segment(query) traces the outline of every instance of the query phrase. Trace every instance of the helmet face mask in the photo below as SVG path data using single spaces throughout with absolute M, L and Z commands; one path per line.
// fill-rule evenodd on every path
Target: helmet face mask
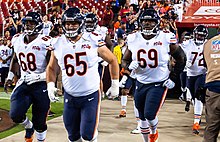
M 80 10 L 77 8 L 69 8 L 69 9 L 65 11 L 62 17 L 62 25 L 63 33 L 64 33 L 66 37 L 70 37 L 71 38 L 75 37 L 79 34 L 83 32 L 84 23 L 84 19 L 82 15 L 80 14 Z
M 208 30 L 205 26 L 201 25 L 200 25 L 196 27 L 193 32 L 194 40 L 195 44 L 198 45 L 198 46 L 203 44 L 208 36 Z
M 85 20 L 85 30 L 88 32 L 93 32 L 97 27 L 98 23 L 98 19 L 96 15 L 92 13 L 90 13 L 86 15 Z
M 139 21 L 141 28 L 142 35 L 143 34 L 148 36 L 151 35 L 156 35 L 158 33 L 159 29 L 160 18 L 159 17 L 156 11 L 151 9 L 148 9 L 144 11 L 144 13 L 143 11 L 139 17 Z
M 154 32 L 155 28 L 159 25 L 158 24 L 155 20 L 147 19 L 145 20 L 141 20 L 142 33 L 146 35 L 152 35 L 157 34 Z
M 41 18 L 39 14 L 35 12 L 31 12 L 29 13 L 25 16 L 23 24 L 22 23 L 24 33 L 27 35 L 32 35 L 39 34 L 43 27 L 42 19 Z

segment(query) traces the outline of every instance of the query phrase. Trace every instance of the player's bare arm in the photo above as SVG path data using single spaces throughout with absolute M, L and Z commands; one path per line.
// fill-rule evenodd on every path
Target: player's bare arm
M 58 64 L 58 61 L 54 55 L 54 53 L 55 52 L 51 51 L 51 54 L 49 63 L 46 70 L 46 77 L 47 85 L 48 95 L 51 102 L 54 102 L 59 100 L 57 96 L 56 98 L 55 95 L 57 92 L 57 88 L 55 86 L 56 79 L 58 75 L 60 72 L 60 68 Z
M 170 47 L 170 52 L 171 56 L 175 59 L 176 63 L 174 67 L 174 69 L 170 74 L 170 79 L 175 82 L 176 82 L 177 79 L 179 74 L 182 72 L 185 66 L 186 62 L 186 56 L 184 52 L 180 46 L 176 44 L 171 44 Z
M 51 53 L 50 58 L 46 71 L 46 77 L 47 83 L 52 82 L 56 82 L 57 75 L 58 75 L 60 71 L 60 66 L 59 68 L 58 62 L 55 56 L 54 57 L 54 53 L 53 51 L 49 52 Z
M 20 74 L 19 66 L 17 57 L 15 53 L 14 53 L 10 64 L 8 76 L 4 85 L 4 89 L 7 94 L 8 92 L 8 88 L 11 84 L 12 86 L 12 80 L 14 76 L 14 75 L 19 76 Z
M 121 63 L 122 68 L 124 68 L 125 69 L 124 74 L 129 74 L 130 73 L 128 67 L 131 62 L 131 58 L 132 54 L 130 50 L 128 49 L 127 48 L 122 59 L 122 65 Z
M 105 39 L 106 45 L 110 51 L 113 51 L 113 44 L 111 40 L 110 35 L 106 34 L 106 38 Z
M 108 62 L 110 66 L 110 70 L 111 78 L 114 79 L 119 79 L 119 66 L 117 60 L 117 59 L 114 55 L 106 46 L 103 46 L 99 48 L 98 49 L 99 56 L 107 62 Z

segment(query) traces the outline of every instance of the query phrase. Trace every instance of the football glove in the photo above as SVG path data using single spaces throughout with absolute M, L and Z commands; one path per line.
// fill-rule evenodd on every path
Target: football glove
M 33 83 L 42 81 L 46 81 L 46 72 L 42 72 L 44 73 L 38 74 L 32 73 L 25 75 L 24 79 L 25 83 L 27 83 L 29 85 L 33 84 Z
M 47 86 L 48 96 L 51 102 L 54 102 L 59 101 L 59 98 L 54 95 L 56 94 L 58 90 L 55 86 L 55 83 L 54 82 L 50 82 L 46 84 L 48 85 Z
M 118 97 L 119 93 L 119 80 L 117 79 L 113 80 L 112 81 L 111 86 L 106 93 L 106 95 L 113 99 L 117 97 Z
M 129 66 L 129 68 L 128 66 L 129 70 L 136 70 L 139 66 L 139 65 L 138 61 L 132 61 Z
M 120 88 L 124 88 L 127 80 L 129 78 L 125 75 L 123 75 L 123 76 L 120 82 L 119 81 L 119 86 Z
M 170 89 L 174 88 L 175 84 L 172 80 L 168 79 L 163 83 L 163 86 L 168 87 L 166 88 Z
M 4 86 L 4 90 L 7 94 L 8 92 L 9 85 L 10 87 L 12 85 L 12 81 L 14 76 L 14 73 L 10 71 L 9 70 L 8 76 L 5 82 Z

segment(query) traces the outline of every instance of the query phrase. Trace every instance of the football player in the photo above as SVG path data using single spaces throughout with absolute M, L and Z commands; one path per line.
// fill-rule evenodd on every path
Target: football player
M 98 17 L 93 13 L 88 13 L 85 17 L 85 31 L 91 35 L 89 36 L 95 36 L 93 35 L 97 36 L 98 35 L 102 37 L 102 38 L 105 42 L 107 47 L 112 51 L 112 48 L 113 44 L 111 40 L 109 35 L 108 34 L 108 30 L 107 28 L 103 26 L 99 26 L 98 23 Z M 105 67 L 109 64 L 106 62 L 101 58 L 99 58 L 99 64 L 98 69 L 101 81 L 100 79 L 100 88 L 102 96 L 103 98 L 105 95 L 103 91 L 103 81 L 102 81 L 104 73 Z
M 159 29 L 160 19 L 156 11 L 152 9 L 145 9 L 140 15 L 138 19 L 139 23 L 141 27 L 141 30 L 127 36 L 128 48 L 125 52 L 125 55 L 123 56 L 122 65 L 125 69 L 131 70 L 135 70 L 136 75 L 137 79 L 134 97 L 135 101 L 135 106 L 137 107 L 141 121 L 140 127 L 144 142 L 148 142 L 148 138 L 150 142 L 154 142 L 158 141 L 158 129 L 157 131 L 158 118 L 157 117 L 159 110 L 164 102 L 166 95 L 168 89 L 172 89 L 175 85 L 177 78 L 184 68 L 185 64 L 186 57 L 183 50 L 176 44 L 176 39 L 174 34 L 169 32 L 160 31 Z M 168 67 L 170 55 L 177 61 L 171 73 Z
M 10 70 L 5 84 L 5 91 L 7 92 L 9 84 L 10 86 L 15 73 L 16 75 L 18 71 L 14 69 L 20 69 L 17 67 L 18 63 L 21 71 L 21 76 L 16 85 L 12 93 L 11 99 L 10 110 L 9 114 L 13 122 L 22 124 L 26 130 L 25 139 L 26 142 L 32 142 L 33 138 L 34 130 L 36 130 L 36 135 L 38 142 L 42 142 L 45 140 L 47 131 L 47 126 L 46 122 L 47 118 L 47 114 L 50 106 L 50 102 L 49 98 L 47 94 L 46 73 L 46 68 L 50 53 L 48 52 L 46 43 L 50 37 L 44 37 L 44 35 L 39 34 L 43 28 L 41 17 L 38 13 L 34 12 L 30 12 L 24 17 L 23 27 L 24 33 L 15 35 L 12 40 L 12 44 L 14 49 L 14 53 L 12 61 L 10 66 Z M 26 115 L 26 114 L 31 105 L 32 107 L 32 122 Z
M 186 84 L 187 78 L 187 67 L 185 67 L 183 72 L 180 75 L 181 87 L 182 93 L 180 97 L 178 98 L 182 101 L 186 101 L 185 110 L 186 111 L 188 112 L 190 109 L 190 103 L 192 98 L 189 90 L 187 87 L 187 82 Z M 180 45 L 186 55 L 187 55 L 187 52 L 191 50 L 189 49 L 190 47 L 188 45 L 191 38 L 191 34 L 188 32 L 184 32 L 182 35 L 181 39 L 180 43 L 181 41 Z
M 188 76 L 187 84 L 187 88 L 189 88 L 194 104 L 194 122 L 193 127 L 192 129 L 194 134 L 198 135 L 199 133 L 200 124 L 203 107 L 202 99 L 203 99 L 205 94 L 204 91 L 205 78 L 207 69 L 204 66 L 203 50 L 204 44 L 208 35 L 208 30 L 205 26 L 201 25 L 200 25 L 196 27 L 195 28 L 193 32 L 193 38 L 189 43 L 187 46 L 189 47 L 189 51 L 188 52 L 186 65 L 187 69 L 187 78 Z
M 62 79 L 64 91 L 64 107 L 63 118 L 65 127 L 68 133 L 68 137 L 69 141 L 74 142 L 82 142 L 82 139 L 93 142 L 97 142 L 97 137 L 98 133 L 97 128 L 99 119 L 100 103 L 101 95 L 99 91 L 100 79 L 98 71 L 98 55 L 103 59 L 108 62 L 111 66 L 111 71 L 112 85 L 109 91 L 113 97 L 117 97 L 119 93 L 119 69 L 116 57 L 113 54 L 105 45 L 105 43 L 99 35 L 90 36 L 89 34 L 83 34 L 84 20 L 83 16 L 80 14 L 80 10 L 77 8 L 69 8 L 63 13 L 62 20 L 63 34 L 55 39 L 53 43 L 54 51 L 51 52 L 51 56 L 47 71 L 48 92 L 49 98 L 54 98 L 56 76 L 61 68 L 62 74 Z

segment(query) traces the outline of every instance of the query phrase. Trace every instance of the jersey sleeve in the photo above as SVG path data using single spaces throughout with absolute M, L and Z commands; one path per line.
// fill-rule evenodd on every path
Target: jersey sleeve
M 11 44 L 13 47 L 15 52 L 17 52 L 17 48 L 15 47 L 18 47 L 14 45 L 18 44 L 18 45 L 20 44 L 16 42 L 20 41 L 18 40 L 21 35 L 22 34 L 16 34 L 16 36 L 15 34 L 11 40 Z
M 177 42 L 176 35 L 174 33 L 170 32 L 168 33 L 166 33 L 167 42 L 170 44 L 176 44 Z
M 134 39 L 135 41 L 136 34 L 134 33 L 130 34 L 127 36 L 127 41 L 128 49 L 131 51 L 133 44 Z

